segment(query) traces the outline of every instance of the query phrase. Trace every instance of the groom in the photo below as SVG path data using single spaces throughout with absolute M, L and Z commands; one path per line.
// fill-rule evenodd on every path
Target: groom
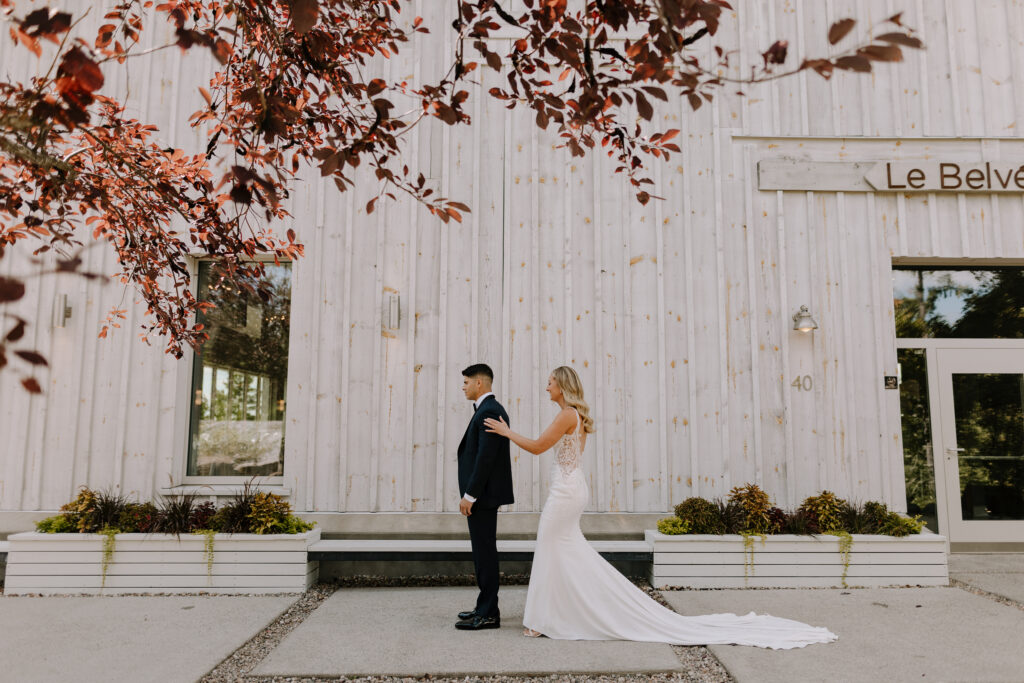
M 477 581 L 480 591 L 473 611 L 460 612 L 456 628 L 466 630 L 480 630 L 500 627 L 500 616 L 498 607 L 499 569 L 496 542 L 497 507 L 514 502 L 512 484 L 509 439 L 487 432 L 484 423 L 485 418 L 501 418 L 509 422 L 508 415 L 492 393 L 493 371 L 486 364 L 475 364 L 463 370 L 463 391 L 467 399 L 473 401 L 474 414 L 458 449 L 458 467 L 459 489 L 462 496 L 459 507 L 461 513 L 467 517 Z

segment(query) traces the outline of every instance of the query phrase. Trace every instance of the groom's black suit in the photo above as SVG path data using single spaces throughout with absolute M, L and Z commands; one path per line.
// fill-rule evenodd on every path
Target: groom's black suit
M 496 530 L 497 508 L 501 505 L 514 503 L 509 439 L 487 432 L 483 421 L 488 418 L 509 420 L 507 413 L 493 395 L 486 397 L 477 408 L 458 449 L 459 496 L 467 494 L 476 500 L 467 519 L 469 528 L 476 575 L 480 591 L 475 609 L 478 615 L 484 617 L 498 617 L 499 566 L 496 545 Z

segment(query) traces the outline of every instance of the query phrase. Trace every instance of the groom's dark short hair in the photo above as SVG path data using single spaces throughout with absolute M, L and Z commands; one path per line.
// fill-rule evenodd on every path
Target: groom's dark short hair
M 489 381 L 493 382 L 494 374 L 491 368 L 485 364 L 475 364 L 468 367 L 462 371 L 462 375 L 469 378 L 475 378 L 473 377 L 483 376 L 487 377 Z

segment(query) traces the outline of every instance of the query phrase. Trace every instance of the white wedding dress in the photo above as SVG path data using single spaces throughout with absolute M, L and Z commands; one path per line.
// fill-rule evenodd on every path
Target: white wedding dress
M 626 640 L 688 645 L 734 644 L 784 649 L 834 641 L 838 637 L 826 629 L 782 618 L 750 613 L 741 617 L 730 613 L 696 616 L 683 616 L 657 603 L 618 571 L 587 543 L 578 524 L 590 494 L 581 468 L 581 422 L 577 413 L 577 426 L 572 434 L 564 435 L 557 444 L 550 491 L 541 516 L 523 620 L 524 626 L 551 638 L 577 640 Z

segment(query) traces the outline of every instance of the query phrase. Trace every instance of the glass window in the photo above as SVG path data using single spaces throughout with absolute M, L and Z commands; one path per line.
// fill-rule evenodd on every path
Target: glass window
M 904 338 L 1024 338 L 1024 268 L 947 269 L 908 267 L 893 267 L 894 302 L 897 336 Z
M 191 476 L 281 476 L 283 471 L 285 398 L 286 392 L 291 280 L 291 264 L 266 264 L 264 277 L 272 294 L 267 302 L 221 280 L 216 263 L 200 262 L 198 282 L 198 298 L 216 305 L 198 318 L 210 336 L 195 359 L 192 384 L 193 400 L 187 473 Z
M 952 378 L 957 448 L 960 485 L 963 520 L 1024 520 L 1024 375 L 1012 373 L 969 374 L 953 373 Z
M 910 515 L 920 514 L 929 530 L 938 533 L 936 499 L 935 474 L 931 429 L 926 357 L 925 349 L 897 349 L 900 378 L 900 402 L 907 509 Z

